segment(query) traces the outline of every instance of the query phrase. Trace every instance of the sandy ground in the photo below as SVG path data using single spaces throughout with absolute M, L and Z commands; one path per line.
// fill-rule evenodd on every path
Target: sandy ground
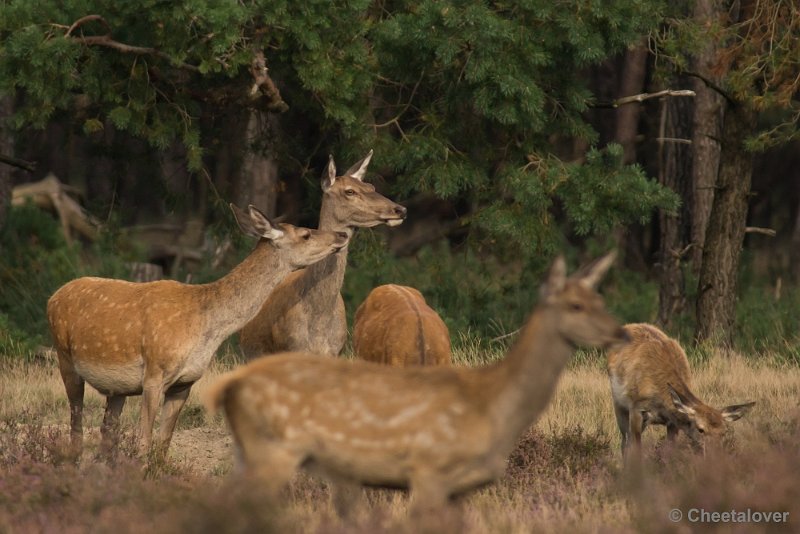
M 176 431 L 170 447 L 170 456 L 183 466 L 198 474 L 207 475 L 220 475 L 229 471 L 232 464 L 233 455 L 232 440 L 224 429 L 203 427 L 188 429 Z

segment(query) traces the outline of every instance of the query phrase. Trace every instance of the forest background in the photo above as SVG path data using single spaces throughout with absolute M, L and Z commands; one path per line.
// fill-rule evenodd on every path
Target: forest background
M 194 283 L 219 278 L 254 246 L 237 234 L 227 203 L 253 204 L 288 222 L 316 227 L 321 193 L 319 180 L 330 153 L 342 171 L 373 148 L 375 154 L 367 177 L 381 192 L 408 207 L 409 219 L 397 228 L 358 231 L 352 244 L 344 291 L 349 317 L 373 286 L 388 282 L 416 286 L 450 326 L 455 343 L 485 346 L 508 340 L 536 301 L 539 280 L 555 254 L 564 251 L 574 266 L 614 246 L 622 257 L 605 290 L 611 309 L 627 322 L 655 322 L 680 338 L 800 364 L 800 135 L 800 10 L 794 2 L 767 0 L 672 2 L 647 0 L 415 1 L 189 1 L 11 0 L 0 8 L 0 353 L 23 357 L 49 341 L 44 313 L 45 300 L 63 283 L 84 273 L 132 279 L 158 275 Z M 52 174 L 64 185 L 26 201 L 25 188 Z M 82 226 L 63 213 L 70 197 L 81 203 Z

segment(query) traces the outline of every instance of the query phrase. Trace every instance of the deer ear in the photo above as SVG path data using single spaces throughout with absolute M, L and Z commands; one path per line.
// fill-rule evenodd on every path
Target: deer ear
M 667 384 L 668 389 L 672 398 L 673 403 L 675 407 L 679 412 L 683 413 L 688 416 L 693 416 L 696 412 L 692 407 L 688 405 L 686 400 L 669 384 Z
M 235 218 L 242 232 L 253 237 L 264 238 L 272 240 L 277 239 L 283 236 L 284 232 L 276 228 L 263 213 L 252 205 L 248 206 L 248 212 L 246 213 L 231 202 L 230 206 L 233 212 Z
M 584 273 L 579 278 L 580 283 L 585 286 L 590 288 L 595 289 L 612 265 L 616 257 L 616 250 L 613 250 L 600 258 L 597 259 L 580 272 Z
M 259 237 L 265 238 L 269 240 L 273 240 L 278 239 L 284 236 L 284 232 L 276 227 L 276 225 L 272 223 L 266 215 L 253 205 L 249 205 L 248 208 L 249 215 L 255 229 L 258 233 Z
M 345 174 L 362 182 L 371 159 L 373 154 L 373 150 L 370 150 L 368 154 L 361 160 L 352 166 Z
M 323 192 L 327 192 L 334 184 L 336 180 L 336 168 L 332 154 L 329 157 L 329 162 L 323 174 L 322 181 L 322 188 Z
M 540 295 L 544 300 L 562 291 L 564 288 L 566 280 L 566 263 L 563 255 L 559 255 L 555 260 L 552 265 L 549 272 L 548 278 L 544 284 L 540 287 Z
M 751 402 L 743 404 L 727 406 L 721 410 L 722 417 L 727 421 L 731 422 L 739 419 L 747 413 L 755 404 L 755 402 Z

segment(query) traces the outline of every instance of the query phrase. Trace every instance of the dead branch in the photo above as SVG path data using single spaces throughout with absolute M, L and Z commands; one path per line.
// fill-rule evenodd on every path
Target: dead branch
M 254 79 L 254 83 L 250 90 L 250 98 L 254 99 L 259 93 L 265 96 L 268 100 L 267 108 L 271 111 L 282 113 L 288 110 L 288 106 L 281 96 L 279 90 L 269 75 L 265 57 L 262 50 L 256 50 L 254 54 L 250 69 Z
M 691 145 L 692 141 L 688 139 L 679 138 L 663 137 L 658 137 L 655 141 L 662 142 L 669 142 L 679 144 L 684 144 Z
M 114 40 L 111 35 L 111 28 L 107 21 L 100 15 L 88 15 L 79 19 L 72 24 L 65 34 L 66 38 L 73 39 L 88 46 L 101 46 L 114 49 L 122 53 L 140 55 L 150 55 L 158 57 L 167 61 L 177 67 L 194 72 L 200 72 L 199 68 L 193 65 L 178 61 L 167 54 L 155 48 L 130 45 Z M 90 21 L 99 21 L 109 30 L 105 35 L 88 36 L 81 35 L 77 36 L 71 34 L 78 28 L 83 24 Z
M 88 239 L 95 240 L 100 225 L 99 221 L 85 211 L 68 193 L 74 192 L 74 189 L 64 184 L 53 174 L 49 174 L 40 181 L 17 186 L 12 189 L 12 206 L 18 206 L 30 201 L 38 207 L 55 212 L 58 216 L 67 241 L 71 241 L 71 229 Z
M 668 89 L 652 93 L 645 93 L 624 97 L 608 102 L 597 102 L 590 105 L 590 107 L 597 108 L 616 108 L 623 105 L 634 103 L 639 103 L 649 99 L 667 96 L 683 97 L 684 96 L 695 97 L 695 92 L 691 90 L 673 90 Z
M 29 172 L 33 172 L 35 170 L 36 164 L 35 162 L 30 162 L 2 154 L 0 154 L 0 163 L 4 163 L 8 165 L 23 169 Z
M 745 233 L 756 233 L 764 235 L 771 237 L 776 237 L 776 231 L 772 229 L 759 227 L 745 227 Z

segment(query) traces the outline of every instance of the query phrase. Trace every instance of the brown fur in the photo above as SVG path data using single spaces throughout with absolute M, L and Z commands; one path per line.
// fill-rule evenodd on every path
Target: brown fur
M 283 351 L 308 351 L 329 355 L 339 355 L 346 341 L 347 329 L 344 303 L 340 294 L 347 262 L 347 248 L 342 252 L 290 276 L 273 291 L 257 315 L 240 332 L 240 347 L 247 358 Z M 362 182 L 372 151 L 367 157 L 355 164 L 342 176 L 337 177 L 335 165 L 331 159 L 322 183 L 323 193 L 319 229 L 342 232 L 351 236 L 356 227 L 373 227 L 381 224 L 398 225 L 405 219 L 406 209 L 377 193 L 373 185 Z
M 276 495 L 300 465 L 349 485 L 359 484 L 411 488 L 414 513 L 444 506 L 449 498 L 494 480 L 504 472 L 506 460 L 520 436 L 547 406 L 560 373 L 577 346 L 604 346 L 625 340 L 619 324 L 604 309 L 603 299 L 591 288 L 611 265 L 612 257 L 606 256 L 585 277 L 566 279 L 563 259 L 558 259 L 544 288 L 542 299 L 504 361 L 478 368 L 447 366 L 398 368 L 369 362 L 322 358 L 310 353 L 289 353 L 258 359 L 224 376 L 210 388 L 205 403 L 211 411 L 223 407 L 244 468 L 263 479 L 269 491 Z
M 448 328 L 436 312 L 428 306 L 422 294 L 416 289 L 411 287 L 389 284 L 374 288 L 356 311 L 353 329 L 353 340 L 356 356 L 365 360 L 401 367 L 412 365 L 449 365 L 451 361 L 451 346 Z
M 632 445 L 639 449 L 641 442 L 641 433 L 647 425 L 666 425 L 669 440 L 673 440 L 679 430 L 683 430 L 696 445 L 702 445 L 709 439 L 717 445 L 727 429 L 726 421 L 732 421 L 742 416 L 754 403 L 728 407 L 721 410 L 706 405 L 692 392 L 689 362 L 680 344 L 653 325 L 645 324 L 629 324 L 624 327 L 630 338 L 631 343 L 608 353 L 608 372 L 611 383 L 615 412 L 622 437 L 623 454 Z
M 85 381 L 107 397 L 108 401 L 102 429 L 104 450 L 113 449 L 117 421 L 127 396 L 143 394 L 140 428 L 140 449 L 143 453 L 149 446 L 154 421 L 159 405 L 164 401 L 160 433 L 162 449 L 166 450 L 180 411 L 194 382 L 200 378 L 220 344 L 255 314 L 273 287 L 293 270 L 318 260 L 342 248 L 346 242 L 346 236 L 283 225 L 278 230 L 259 212 L 251 207 L 249 216 L 235 209 L 241 227 L 248 233 L 262 237 L 254 251 L 226 276 L 211 284 L 189 285 L 171 281 L 140 283 L 90 277 L 76 279 L 62 286 L 48 301 L 47 314 L 59 361 L 59 366 L 70 403 L 73 452 L 79 455 L 82 443 L 82 408 Z

